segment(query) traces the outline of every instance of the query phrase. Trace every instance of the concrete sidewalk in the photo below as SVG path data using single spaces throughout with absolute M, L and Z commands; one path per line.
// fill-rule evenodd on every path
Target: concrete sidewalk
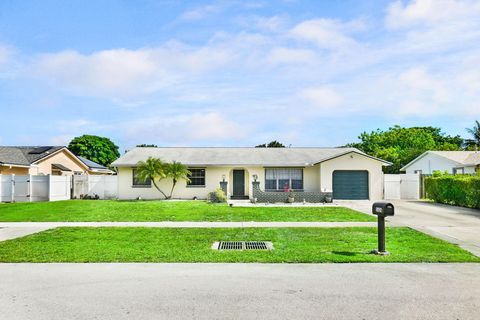
M 1 227 L 0 230 L 0 241 L 4 241 L 22 237 L 32 234 L 44 231 L 52 228 L 48 226 L 30 226 L 28 227 L 22 226 L 20 227 Z
M 143 227 L 166 228 L 267 228 L 271 227 L 276 228 L 288 227 L 292 228 L 309 227 L 319 228 L 340 227 L 374 227 L 377 223 L 367 222 L 0 222 L 0 241 L 8 240 L 22 237 L 28 235 L 59 227 Z

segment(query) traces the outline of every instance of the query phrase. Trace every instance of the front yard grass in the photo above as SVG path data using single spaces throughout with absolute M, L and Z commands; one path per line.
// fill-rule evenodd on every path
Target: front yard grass
M 105 200 L 67 200 L 69 201 L 24 203 L 0 204 L 0 222 L 21 222 L 25 221 L 36 222 L 76 222 L 129 221 L 133 222 L 148 221 L 262 221 L 300 221 L 337 222 L 353 221 L 364 222 L 375 221 L 375 217 L 360 213 L 351 209 L 342 207 L 276 207 L 261 205 L 253 207 L 230 207 L 226 204 L 211 204 L 204 201 L 127 201 Z
M 480 259 L 454 245 L 405 227 L 387 228 L 387 249 L 391 252 L 391 256 L 381 257 L 369 254 L 369 250 L 376 249 L 377 229 L 368 227 L 342 228 L 233 228 L 226 229 L 208 228 L 197 229 L 179 228 L 174 229 L 164 228 L 141 228 L 119 227 L 99 228 L 66 227 L 47 231 L 21 238 L 0 243 L 0 262 L 241 262 L 282 263 L 363 262 L 480 262 Z M 212 243 L 220 240 L 257 240 L 272 241 L 275 249 L 271 251 L 242 251 L 238 252 L 216 251 L 211 249 Z

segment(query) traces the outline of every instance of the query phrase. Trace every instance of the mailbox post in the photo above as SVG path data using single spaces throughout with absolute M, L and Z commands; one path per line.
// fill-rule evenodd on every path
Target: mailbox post
M 394 216 L 394 208 L 393 204 L 386 202 L 375 202 L 372 206 L 372 213 L 377 215 L 378 229 L 378 249 L 372 251 L 372 253 L 379 255 L 389 255 L 389 252 L 385 248 L 385 216 Z

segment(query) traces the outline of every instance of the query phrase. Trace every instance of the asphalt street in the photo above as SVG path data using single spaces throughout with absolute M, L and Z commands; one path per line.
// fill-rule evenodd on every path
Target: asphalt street
M 205 319 L 444 319 L 479 319 L 480 309 L 480 264 L 137 264 L 0 264 L 0 319 L 16 320 L 41 319 Z

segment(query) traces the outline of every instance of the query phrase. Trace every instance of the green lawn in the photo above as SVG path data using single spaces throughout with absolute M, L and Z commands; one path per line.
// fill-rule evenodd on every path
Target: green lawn
M 391 256 L 381 257 L 367 253 L 376 247 L 376 228 L 282 228 L 194 229 L 180 228 L 176 229 L 162 228 L 126 228 L 60 228 L 0 243 L 0 262 L 243 262 L 308 263 L 331 262 L 480 262 L 480 259 L 454 245 L 407 228 L 387 228 L 387 249 L 391 252 Z M 265 240 L 272 241 L 275 249 L 271 251 L 250 251 L 236 252 L 216 251 L 211 249 L 212 242 L 220 240 Z
M 75 221 L 87 222 L 92 221 L 327 221 L 375 221 L 375 217 L 371 216 L 343 207 L 276 207 L 260 205 L 256 207 L 230 207 L 225 204 L 210 204 L 204 201 L 144 201 L 86 200 L 67 200 L 69 201 L 0 204 L 0 222 L 13 222 L 30 221 L 34 222 Z

